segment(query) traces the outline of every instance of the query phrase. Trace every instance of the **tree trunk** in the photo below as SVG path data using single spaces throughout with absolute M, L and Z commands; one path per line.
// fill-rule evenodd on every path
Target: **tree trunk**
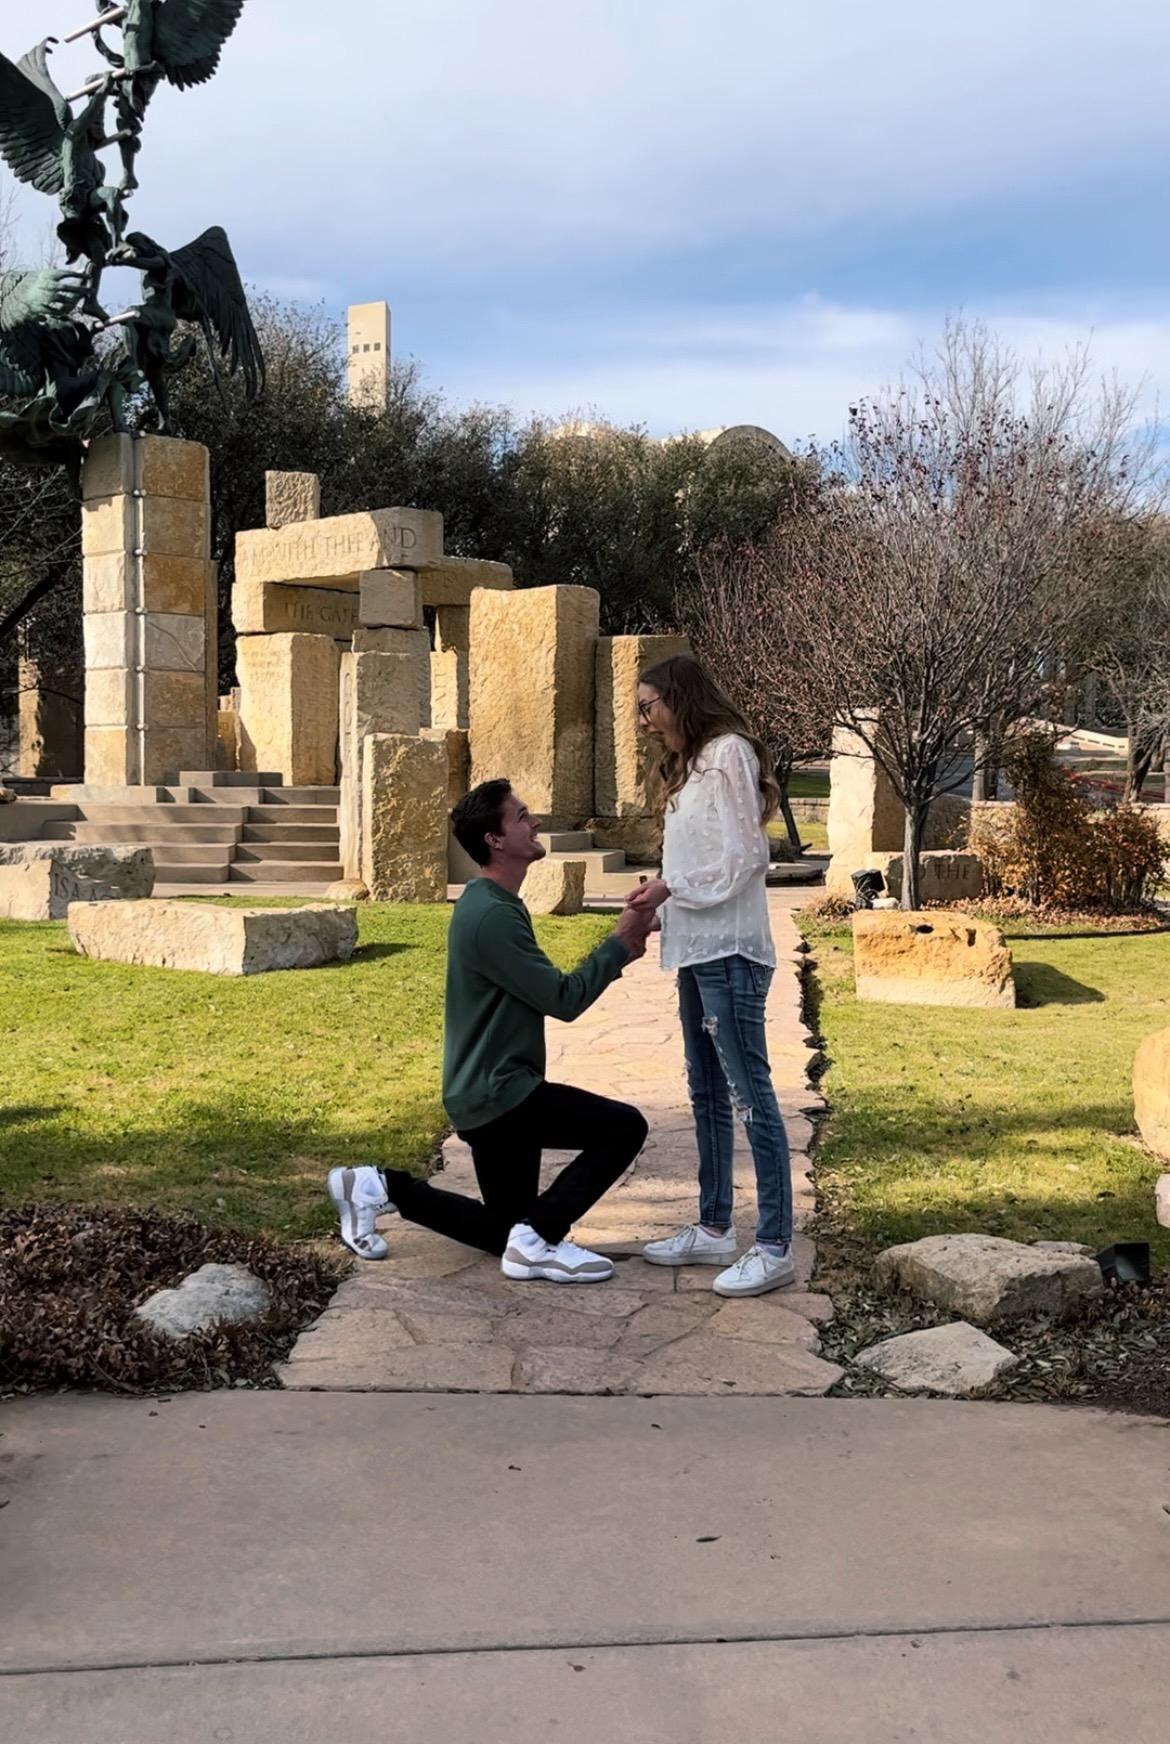
M 1127 777 L 1124 797 L 1126 802 L 1137 803 L 1140 799 L 1142 790 L 1151 770 L 1157 748 L 1156 743 L 1147 738 L 1140 738 L 1135 734 L 1130 734 L 1127 755 Z
M 803 844 L 801 840 L 797 823 L 793 814 L 789 797 L 787 782 L 781 784 L 780 805 L 781 815 L 785 824 L 789 844 L 798 854 L 803 853 Z
M 916 802 L 906 807 L 904 835 L 901 909 L 906 910 L 916 910 L 920 907 L 922 845 L 925 834 L 929 803 Z
M 987 764 L 989 753 L 988 739 L 982 730 L 975 734 L 973 749 L 975 761 L 972 779 L 972 803 L 978 803 L 987 799 Z

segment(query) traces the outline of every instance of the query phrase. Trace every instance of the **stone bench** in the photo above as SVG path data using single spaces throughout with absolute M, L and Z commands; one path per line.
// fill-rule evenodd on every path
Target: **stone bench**
M 891 912 L 859 911 L 853 918 L 855 982 L 858 999 L 875 1002 L 1012 1009 L 1016 1004 L 1011 955 L 1000 930 L 989 922 L 931 912 Z
M 253 975 L 276 970 L 310 968 L 351 958 L 357 942 L 356 908 L 316 905 L 294 908 L 240 908 L 209 904 L 151 900 L 70 904 L 68 916 L 69 931 L 77 952 L 87 957 L 130 964 L 235 976 Z

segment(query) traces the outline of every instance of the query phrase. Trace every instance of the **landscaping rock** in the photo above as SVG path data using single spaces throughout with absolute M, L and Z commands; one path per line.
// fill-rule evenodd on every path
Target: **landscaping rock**
M 983 863 L 977 854 L 948 850 L 925 851 L 920 857 L 920 885 L 919 898 L 922 903 L 953 903 L 977 900 L 983 894 L 984 876 Z M 883 852 L 868 854 L 865 867 L 882 872 L 888 895 L 899 901 L 902 896 L 904 873 L 904 856 L 900 853 Z
M 536 915 L 564 915 L 580 913 L 584 906 L 586 863 L 582 860 L 546 859 L 531 865 L 525 878 L 523 899 L 530 913 Z
M 351 902 L 369 901 L 369 891 L 363 881 L 356 879 L 342 879 L 330 884 L 324 892 L 325 898 L 332 901 Z
M 252 975 L 271 971 L 310 968 L 351 958 L 356 945 L 357 922 L 355 909 L 320 905 L 289 909 L 254 909 L 176 902 L 72 903 L 68 915 L 70 935 L 79 954 L 96 959 L 233 976 Z
M 1034 1249 L 1041 1252 L 1094 1258 L 1096 1250 L 1092 1247 L 1086 1244 L 1069 1241 L 1052 1241 L 1040 1240 L 1031 1244 Z
M 151 848 L 56 842 L 0 843 L 0 866 L 17 866 L 45 859 L 54 860 L 77 878 L 80 886 L 79 901 L 96 902 L 150 897 L 154 887 L 155 869 Z
M 0 919 L 35 922 L 65 919 L 70 902 L 83 901 L 79 879 L 55 859 L 40 859 L 12 866 L 0 866 Z
M 999 929 L 988 922 L 933 913 L 904 911 L 896 913 L 860 911 L 852 919 L 857 999 L 890 1003 L 1014 1009 L 1015 999 L 1011 954 Z
M 857 1355 L 856 1364 L 874 1371 L 903 1393 L 926 1392 L 956 1397 L 979 1391 L 1019 1360 L 1013 1353 L 970 1324 L 961 1322 L 891 1337 Z
M 1158 1224 L 1163 1227 L 1170 1227 L 1170 1174 L 1163 1174 L 1158 1179 L 1155 1190 L 1155 1213 Z
M 875 1278 L 880 1285 L 907 1291 L 916 1298 L 984 1325 L 1024 1316 L 1060 1316 L 1082 1300 L 1100 1295 L 1104 1287 L 1099 1267 L 1093 1259 L 1044 1251 L 1001 1238 L 974 1233 L 928 1237 L 887 1249 L 875 1261 Z
M 237 1324 L 261 1319 L 273 1303 L 270 1287 L 242 1265 L 208 1263 L 184 1279 L 178 1287 L 156 1292 L 134 1310 L 135 1317 L 144 1322 L 159 1335 L 171 1339 L 181 1339 L 219 1323 Z
M 1134 1062 L 1133 1087 L 1136 1120 L 1143 1142 L 1159 1157 L 1170 1159 L 1170 1029 L 1163 1029 L 1146 1037 L 1139 1046 Z

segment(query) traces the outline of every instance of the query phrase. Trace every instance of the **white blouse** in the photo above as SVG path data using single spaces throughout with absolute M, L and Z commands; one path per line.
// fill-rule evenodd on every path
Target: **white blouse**
M 770 967 L 777 961 L 768 918 L 765 877 L 770 858 L 768 841 L 760 819 L 759 765 L 754 751 L 742 736 L 727 733 L 706 743 L 685 783 L 668 807 L 665 815 L 662 876 L 672 894 L 662 909 L 661 964 L 669 971 L 738 954 Z

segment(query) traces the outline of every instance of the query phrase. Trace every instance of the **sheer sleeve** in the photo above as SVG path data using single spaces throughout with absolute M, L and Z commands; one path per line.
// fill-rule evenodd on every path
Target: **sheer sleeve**
M 729 735 L 712 746 L 702 776 L 703 804 L 668 876 L 672 902 L 685 909 L 703 909 L 732 900 L 766 870 L 769 860 L 768 842 L 760 821 L 759 773 L 755 755 L 748 743 L 737 735 Z

